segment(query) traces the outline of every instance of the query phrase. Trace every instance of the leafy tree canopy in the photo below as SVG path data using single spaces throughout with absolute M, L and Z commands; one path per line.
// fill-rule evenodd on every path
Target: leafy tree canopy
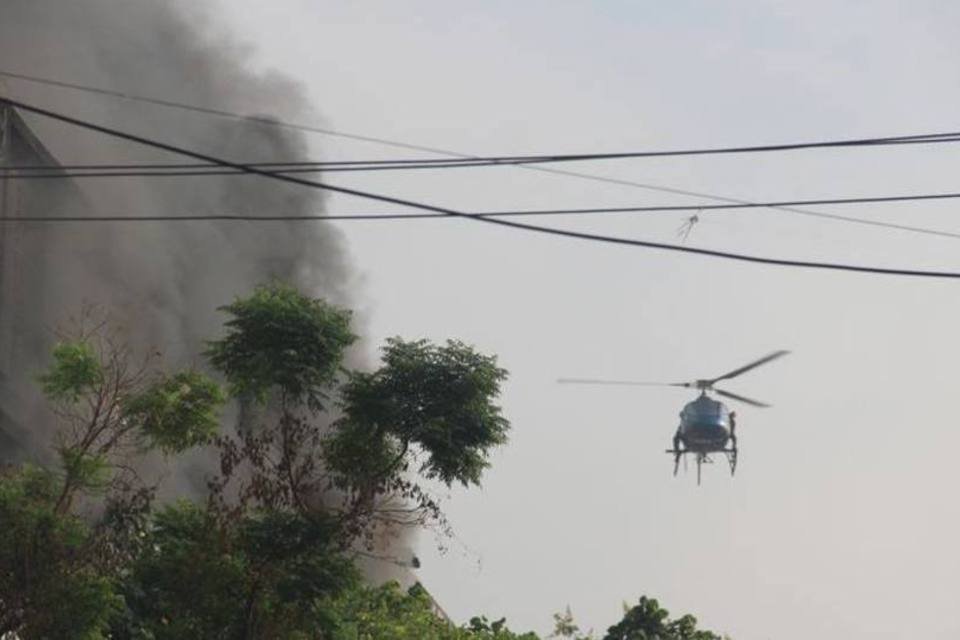
M 227 334 L 224 338 L 210 342 L 206 354 L 214 366 L 226 376 L 234 395 L 251 397 L 265 403 L 271 390 L 277 390 L 290 402 L 305 402 L 312 410 L 320 410 L 328 388 L 333 382 L 341 366 L 345 349 L 357 339 L 349 327 L 351 314 L 320 299 L 311 299 L 291 286 L 276 283 L 257 288 L 251 296 L 239 299 L 220 309 L 230 316 L 226 323 Z
M 54 362 L 48 370 L 39 376 L 43 391 L 50 398 L 57 401 L 76 402 L 86 392 L 102 382 L 104 372 L 93 346 L 84 339 L 58 343 L 52 353 Z
M 404 592 L 395 581 L 376 588 L 362 587 L 351 590 L 339 598 L 326 604 L 327 613 L 331 630 L 329 640 L 539 640 L 535 633 L 518 634 L 510 630 L 503 619 L 492 622 L 483 617 L 474 617 L 468 625 L 457 626 L 439 615 L 429 594 L 418 584 Z
M 151 445 L 168 453 L 181 452 L 192 447 L 209 443 L 219 429 L 219 411 L 226 399 L 219 385 L 201 373 L 194 371 L 183 371 L 170 376 L 162 377 L 138 394 L 126 400 L 124 410 L 129 419 L 137 422 L 143 435 Z
M 154 638 L 275 638 L 316 637 L 314 633 L 326 624 L 316 601 L 356 584 L 357 576 L 350 559 L 333 546 L 329 524 L 290 513 L 273 512 L 251 513 L 227 529 L 201 507 L 184 501 L 157 511 L 145 550 L 133 564 L 130 578 L 125 585 L 126 600 L 138 633 Z
M 374 373 L 354 373 L 342 390 L 345 417 L 338 423 L 338 437 L 355 443 L 362 433 L 363 451 L 352 451 L 341 442 L 333 444 L 346 460 L 333 458 L 334 467 L 346 472 L 356 468 L 353 464 L 361 457 L 379 462 L 396 454 L 402 458 L 413 444 L 427 455 L 419 470 L 427 477 L 439 479 L 448 485 L 458 481 L 466 486 L 479 483 L 483 470 L 489 466 L 487 456 L 490 449 L 505 442 L 509 424 L 494 401 L 507 372 L 497 366 L 495 357 L 483 355 L 457 340 L 440 347 L 423 340 L 409 342 L 391 337 L 384 348 L 383 366 Z
M 609 628 L 603 640 L 724 640 L 721 636 L 705 630 L 698 630 L 696 618 L 690 615 L 685 615 L 678 619 L 671 621 L 667 610 L 662 608 L 656 599 L 641 597 L 637 605 L 625 609 L 624 617 L 619 623 Z
M 21 638 L 82 639 L 93 640 L 103 638 L 109 620 L 121 606 L 122 600 L 115 588 L 115 581 L 90 566 L 79 565 L 71 560 L 83 552 L 91 540 L 91 530 L 88 524 L 76 515 L 57 513 L 56 506 L 60 490 L 59 478 L 52 472 L 31 466 L 9 469 L 0 475 L 0 567 L 0 637 L 15 630 Z

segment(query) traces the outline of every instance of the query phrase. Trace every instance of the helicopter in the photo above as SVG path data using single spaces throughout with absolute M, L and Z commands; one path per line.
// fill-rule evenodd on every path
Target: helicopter
M 695 455 L 697 467 L 697 485 L 701 483 L 701 468 L 704 463 L 712 463 L 711 454 L 724 453 L 729 464 L 731 476 L 735 474 L 738 455 L 736 428 L 736 414 L 719 401 L 708 395 L 712 393 L 756 407 L 767 408 L 768 404 L 714 387 L 716 383 L 734 378 L 788 354 L 787 350 L 779 350 L 715 378 L 672 383 L 573 378 L 562 378 L 557 381 L 564 384 L 622 385 L 627 386 L 667 386 L 697 389 L 701 392 L 698 397 L 684 406 L 679 415 L 680 423 L 673 437 L 672 448 L 665 451 L 674 456 L 674 475 L 677 475 L 681 458 L 686 461 L 685 455 Z

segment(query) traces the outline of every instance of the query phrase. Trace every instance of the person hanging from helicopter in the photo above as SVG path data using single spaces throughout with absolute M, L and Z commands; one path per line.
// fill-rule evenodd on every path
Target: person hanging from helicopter
M 732 410 L 729 414 L 730 428 L 730 439 L 732 444 L 732 448 L 736 449 L 737 445 L 736 432 L 735 434 L 736 426 L 736 412 Z
M 675 456 L 674 473 L 675 477 L 677 474 L 680 460 L 683 454 L 681 447 L 681 431 L 682 427 L 678 426 L 673 439 L 673 452 Z

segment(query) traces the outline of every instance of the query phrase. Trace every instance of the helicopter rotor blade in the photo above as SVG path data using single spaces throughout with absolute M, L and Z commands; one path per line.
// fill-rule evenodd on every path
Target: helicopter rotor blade
M 670 383 L 654 382 L 634 381 L 579 378 L 559 378 L 556 383 L 563 384 L 577 384 L 600 385 L 633 386 L 663 386 L 690 387 L 692 383 Z
M 771 405 L 743 396 L 715 388 L 712 390 L 717 394 L 732 399 L 760 408 L 769 408 Z
M 711 385 L 719 381 L 733 378 L 762 365 L 791 353 L 786 350 L 778 350 L 762 358 L 741 367 L 721 376 L 708 380 Z

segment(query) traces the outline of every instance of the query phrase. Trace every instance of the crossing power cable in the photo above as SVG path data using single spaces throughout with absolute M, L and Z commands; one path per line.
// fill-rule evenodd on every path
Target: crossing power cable
M 842 263 L 807 261 L 773 258 L 715 250 L 596 234 L 523 223 L 499 218 L 492 218 L 428 204 L 271 172 L 241 164 L 167 143 L 107 127 L 7 98 L 0 98 L 0 102 L 49 118 L 114 137 L 209 163 L 240 170 L 275 180 L 377 201 L 514 229 L 608 244 L 658 249 L 758 264 L 887 275 L 907 276 L 911 277 L 960 279 L 960 272 L 892 268 Z

